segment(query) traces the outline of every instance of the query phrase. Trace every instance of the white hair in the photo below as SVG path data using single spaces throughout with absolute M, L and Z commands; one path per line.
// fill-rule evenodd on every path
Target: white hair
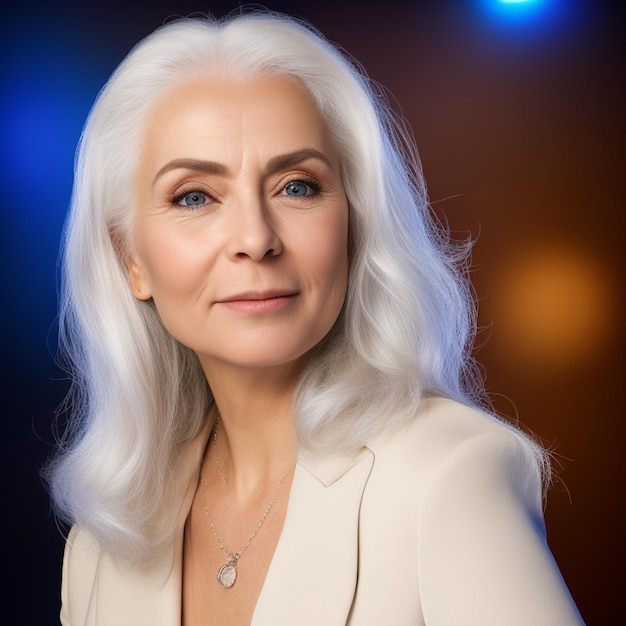
M 172 338 L 162 324 L 152 302 L 137 301 L 131 293 L 126 264 L 131 244 L 128 234 L 133 211 L 133 191 L 142 131 L 151 108 L 168 90 L 194 77 L 224 73 L 236 80 L 267 74 L 287 75 L 300 81 L 310 93 L 333 136 L 342 164 L 343 181 L 350 207 L 350 266 L 348 292 L 342 313 L 328 336 L 315 348 L 299 382 L 293 409 L 301 447 L 328 450 L 359 447 L 391 422 L 412 419 L 422 396 L 437 394 L 475 405 L 485 396 L 470 355 L 476 318 L 464 269 L 468 246 L 454 246 L 432 216 L 412 143 L 381 95 L 358 66 L 308 25 L 284 16 L 254 12 L 220 21 L 209 18 L 184 18 L 168 23 L 139 43 L 118 67 L 97 98 L 82 135 L 75 168 L 75 184 L 66 234 L 60 327 L 61 347 L 74 381 L 68 401 L 68 424 L 57 456 L 46 468 L 59 517 L 88 527 L 110 553 L 133 560 L 144 558 L 170 541 L 178 498 L 169 475 L 181 448 L 204 426 L 213 400 L 195 354 Z

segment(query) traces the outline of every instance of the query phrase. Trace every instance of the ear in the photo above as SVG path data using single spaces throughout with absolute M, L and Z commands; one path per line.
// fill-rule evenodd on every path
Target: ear
M 128 261 L 129 278 L 131 289 L 135 297 L 140 300 L 148 300 L 152 297 L 152 293 L 149 284 L 145 270 L 139 260 L 134 257 Z

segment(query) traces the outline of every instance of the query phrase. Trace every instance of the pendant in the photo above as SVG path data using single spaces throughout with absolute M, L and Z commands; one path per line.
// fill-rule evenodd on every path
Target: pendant
M 228 562 L 220 567 L 217 574 L 217 582 L 224 588 L 229 588 L 233 586 L 237 578 L 236 559 L 230 555 L 228 557 Z

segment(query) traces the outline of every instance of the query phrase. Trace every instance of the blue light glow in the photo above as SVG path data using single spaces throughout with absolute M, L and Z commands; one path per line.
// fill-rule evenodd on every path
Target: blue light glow
M 71 194 L 74 153 L 84 121 L 98 89 L 106 77 L 98 58 L 87 44 L 74 37 L 61 37 L 51 23 L 35 22 L 29 16 L 14 20 L 11 35 L 3 40 L 10 53 L 0 69 L 0 186 L 2 192 L 0 203 L 0 245 L 6 270 L 3 280 L 3 302 L 12 303 L 3 310 L 15 344 L 19 345 L 20 367 L 32 367 L 32 355 L 39 354 L 43 346 L 51 345 L 50 354 L 54 352 L 53 326 L 56 306 L 56 268 L 60 236 Z M 38 33 L 38 37 L 26 38 L 22 34 L 29 28 Z
M 567 6 L 563 0 L 482 0 L 481 3 L 485 10 L 485 14 L 492 17 L 502 26 L 507 26 L 517 30 L 530 27 L 535 28 L 539 26 L 548 26 L 548 23 L 560 15 L 567 14 Z

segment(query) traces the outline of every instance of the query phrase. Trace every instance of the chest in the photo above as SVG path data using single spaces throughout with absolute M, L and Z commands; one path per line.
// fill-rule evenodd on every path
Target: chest
M 286 488 L 271 501 L 271 506 L 256 505 L 247 510 L 234 511 L 227 501 L 209 513 L 205 494 L 198 489 L 185 525 L 183 545 L 182 586 L 182 626 L 246 625 L 251 623 L 254 611 L 282 531 L 287 508 L 289 484 Z

